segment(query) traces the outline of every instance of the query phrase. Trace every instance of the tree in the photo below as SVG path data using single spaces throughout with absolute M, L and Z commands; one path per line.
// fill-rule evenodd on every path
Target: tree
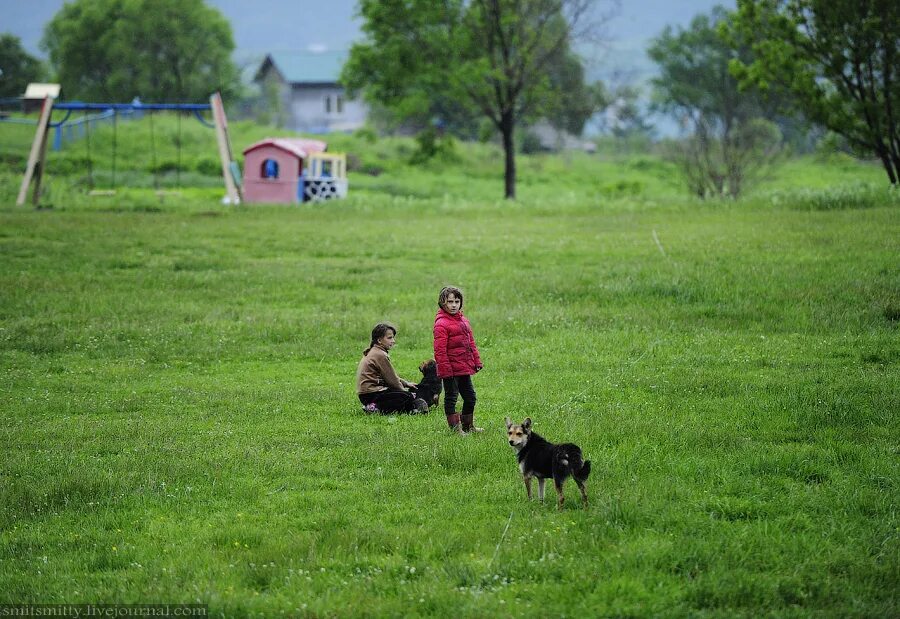
M 598 109 L 602 110 L 603 115 L 598 121 L 598 125 L 603 131 L 608 131 L 616 138 L 627 138 L 635 136 L 643 136 L 650 140 L 654 132 L 654 128 L 647 118 L 647 113 L 641 105 L 642 90 L 639 86 L 626 82 L 612 87 L 604 96 L 605 101 Z
M 366 40 L 353 46 L 342 76 L 342 83 L 352 92 L 363 91 L 367 99 L 390 108 L 402 117 L 426 114 L 436 100 L 450 108 L 466 110 L 489 119 L 501 136 L 505 156 L 504 179 L 506 198 L 514 198 L 516 190 L 515 131 L 519 123 L 552 109 L 554 100 L 561 95 L 550 79 L 549 66 L 568 55 L 573 38 L 587 34 L 599 23 L 591 18 L 592 0 L 379 0 L 360 0 L 360 13 Z
M 660 74 L 653 82 L 657 107 L 672 114 L 691 130 L 677 158 L 691 191 L 702 198 L 713 195 L 738 197 L 747 182 L 765 166 L 778 150 L 780 135 L 774 124 L 765 120 L 767 110 L 762 99 L 754 92 L 739 92 L 737 79 L 729 73 L 729 63 L 733 57 L 746 57 L 747 49 L 734 49 L 718 30 L 718 24 L 727 22 L 730 16 L 722 7 L 716 7 L 710 15 L 696 16 L 687 30 L 667 28 L 649 47 L 648 54 L 659 66 Z
M 19 38 L 11 34 L 1 34 L 0 39 L 0 97 L 17 97 L 22 95 L 29 83 L 40 80 L 43 75 L 43 67 L 40 61 L 27 53 L 22 46 Z
M 576 135 L 581 135 L 588 120 L 596 113 L 609 104 L 606 86 L 601 82 L 588 83 L 585 78 L 585 68 L 580 58 L 566 48 L 561 50 L 556 56 L 549 59 L 546 70 L 552 96 L 548 97 L 547 103 L 542 111 L 551 125 L 557 129 Z
M 874 153 L 879 157 L 892 185 L 900 183 L 900 3 L 895 0 L 738 0 L 738 11 L 731 33 L 752 40 L 753 57 L 751 61 L 734 59 L 732 69 L 745 85 L 753 85 L 770 92 L 781 90 L 788 92 L 806 116 L 847 139 L 857 150 Z
M 236 69 L 230 58 L 234 45 L 230 24 L 218 11 L 205 5 L 203 0 L 76 0 L 64 5 L 45 28 L 42 46 L 48 53 L 67 97 L 98 101 L 128 101 L 137 96 L 148 101 L 201 101 L 217 90 L 227 97 L 234 91 L 238 78 Z

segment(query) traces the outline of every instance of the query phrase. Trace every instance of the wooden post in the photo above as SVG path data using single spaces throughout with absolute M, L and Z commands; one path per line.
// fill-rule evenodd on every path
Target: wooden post
M 24 204 L 29 185 L 34 176 L 35 183 L 32 201 L 35 206 L 39 204 L 40 185 L 45 164 L 46 146 L 49 125 L 53 104 L 53 97 L 47 96 L 43 102 L 35 136 L 31 149 L 26 169 L 17 199 L 16 205 L 20 206 Z
M 241 193 L 232 176 L 232 154 L 230 141 L 227 130 L 227 122 L 221 97 L 219 93 L 214 93 L 210 98 L 211 105 L 224 181 L 227 195 L 231 204 L 239 204 L 242 200 Z

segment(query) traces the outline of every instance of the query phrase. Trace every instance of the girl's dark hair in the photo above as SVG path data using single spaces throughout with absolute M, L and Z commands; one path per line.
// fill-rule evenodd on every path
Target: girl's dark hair
M 369 347 L 363 351 L 363 355 L 366 356 L 370 350 L 374 347 L 379 339 L 387 334 L 388 331 L 392 331 L 396 337 L 397 331 L 396 327 L 389 323 L 379 323 L 372 329 L 371 340 Z
M 439 307 L 443 308 L 449 296 L 452 294 L 460 300 L 460 310 L 463 306 L 463 293 L 458 287 L 452 286 L 444 286 L 440 292 L 438 302 Z

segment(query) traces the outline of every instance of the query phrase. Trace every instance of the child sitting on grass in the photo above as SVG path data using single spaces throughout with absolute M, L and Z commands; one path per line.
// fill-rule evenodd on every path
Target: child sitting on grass
M 398 376 L 392 365 L 388 352 L 395 344 L 396 328 L 388 323 L 378 323 L 372 331 L 370 346 L 363 352 L 363 356 L 358 365 L 356 379 L 356 390 L 360 401 L 367 411 L 385 413 L 399 412 L 422 413 L 428 412 L 428 406 L 425 401 L 417 398 L 408 389 L 415 389 L 416 385 Z

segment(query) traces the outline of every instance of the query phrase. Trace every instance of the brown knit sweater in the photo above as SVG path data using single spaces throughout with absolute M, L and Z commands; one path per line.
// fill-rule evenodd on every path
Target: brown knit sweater
M 395 389 L 404 389 L 400 379 L 393 367 L 387 351 L 376 344 L 370 350 L 360 361 L 357 369 L 356 380 L 356 388 L 357 394 L 364 394 L 387 390 L 388 388 Z

